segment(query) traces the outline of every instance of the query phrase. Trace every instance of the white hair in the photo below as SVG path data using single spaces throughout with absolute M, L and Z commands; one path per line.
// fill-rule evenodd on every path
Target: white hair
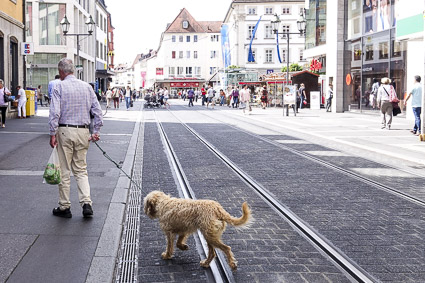
M 66 74 L 73 74 L 75 70 L 74 65 L 72 60 L 67 58 L 63 58 L 59 61 L 58 65 L 58 69 Z
M 0 80 L 0 84 L 4 85 L 4 82 L 1 78 Z

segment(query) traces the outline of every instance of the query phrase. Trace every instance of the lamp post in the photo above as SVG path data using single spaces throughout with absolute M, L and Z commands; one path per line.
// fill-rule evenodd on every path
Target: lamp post
M 79 68 L 81 67 L 79 51 L 80 51 L 80 36 L 91 36 L 93 32 L 95 27 L 95 23 L 91 15 L 90 16 L 87 20 L 85 24 L 87 25 L 88 29 L 88 33 L 81 33 L 69 34 L 70 23 L 68 20 L 66 14 L 62 20 L 61 20 L 60 24 L 62 28 L 63 34 L 65 36 L 73 36 L 77 37 L 77 61 L 78 59 L 77 66 L 78 78 L 81 79 L 80 75 L 81 75 Z
M 287 60 L 286 81 L 286 85 L 290 84 L 289 83 L 289 51 L 289 46 L 290 40 L 289 35 L 294 34 L 300 35 L 301 36 L 305 36 L 306 25 L 305 14 L 305 8 L 300 14 L 299 18 L 297 21 L 297 27 L 299 31 L 298 33 L 294 33 L 287 31 L 285 31 L 279 32 L 279 28 L 281 21 L 277 14 L 275 14 L 275 20 L 271 22 L 272 27 L 274 34 L 278 35 L 280 34 L 285 36 L 287 40 Z M 297 107 L 296 98 L 296 93 L 295 95 L 295 114 L 296 112 Z M 283 96 L 282 98 L 282 103 L 283 101 Z

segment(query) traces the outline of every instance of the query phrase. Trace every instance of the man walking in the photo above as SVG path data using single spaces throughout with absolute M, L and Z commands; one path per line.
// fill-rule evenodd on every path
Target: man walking
M 26 104 L 27 100 L 25 92 L 21 87 L 22 86 L 17 86 L 18 94 L 18 115 L 19 119 L 27 118 L 26 117 Z
M 188 107 L 192 106 L 193 108 L 193 99 L 195 94 L 194 93 L 193 89 L 191 87 L 188 92 L 188 96 L 189 102 Z
M 422 87 L 420 83 L 421 81 L 421 77 L 417 75 L 416 77 L 415 75 L 415 82 L 413 87 L 409 94 L 404 103 L 405 107 L 407 105 L 407 101 L 412 97 L 412 101 L 411 104 L 415 119 L 415 124 L 412 131 L 411 132 L 416 135 L 420 135 L 421 133 L 421 118 L 422 94 Z
M 63 58 L 58 65 L 61 82 L 56 85 L 53 89 L 49 116 L 50 138 L 50 144 L 52 148 L 57 147 L 59 159 L 62 180 L 59 186 L 59 207 L 53 209 L 53 215 L 60 217 L 68 218 L 72 218 L 70 196 L 70 174 L 71 170 L 77 182 L 79 201 L 83 209 L 83 217 L 90 217 L 93 215 L 92 202 L 90 195 L 90 187 L 88 179 L 86 157 L 89 146 L 89 141 L 99 141 L 99 130 L 103 125 L 102 111 L 100 105 L 92 88 L 89 84 L 78 79 L 73 75 L 75 70 L 74 65 L 71 59 Z M 94 116 L 94 132 L 91 136 L 89 130 L 90 120 L 90 114 Z
M 51 80 L 48 85 L 48 95 L 49 103 L 50 103 L 52 95 L 52 92 L 55 85 L 59 82 L 60 82 L 60 76 L 58 75 L 56 75 L 54 80 Z

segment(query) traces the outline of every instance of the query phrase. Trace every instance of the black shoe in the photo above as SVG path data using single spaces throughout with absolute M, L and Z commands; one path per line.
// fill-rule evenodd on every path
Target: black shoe
M 91 217 L 93 216 L 93 212 L 92 207 L 90 204 L 87 203 L 83 205 L 83 217 L 88 218 L 86 217 Z
M 56 216 L 66 218 L 72 218 L 72 214 L 70 208 L 64 209 L 66 210 L 61 210 L 60 207 L 58 207 L 53 209 L 53 215 Z

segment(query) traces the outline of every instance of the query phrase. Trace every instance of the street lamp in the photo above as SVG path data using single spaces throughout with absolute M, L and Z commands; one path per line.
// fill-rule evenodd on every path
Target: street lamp
M 292 33 L 288 31 L 285 31 L 279 32 L 279 28 L 281 21 L 277 14 L 275 14 L 275 20 L 271 21 L 271 23 L 274 34 L 278 35 L 280 34 L 285 35 L 285 36 L 287 40 L 287 56 L 286 85 L 290 84 L 289 83 L 289 52 L 289 46 L 290 40 L 289 35 L 292 34 L 297 34 L 301 36 L 305 36 L 306 25 L 305 16 L 305 9 L 300 12 L 299 20 L 298 18 L 297 22 L 297 26 L 299 31 L 298 33 Z M 295 96 L 295 111 L 297 107 L 296 98 L 296 94 Z
M 91 36 L 93 33 L 95 27 L 95 23 L 91 15 L 90 15 L 85 24 L 86 24 L 88 29 L 88 33 L 82 33 L 68 34 L 70 26 L 70 22 L 68 20 L 66 15 L 63 16 L 65 17 L 61 20 L 60 24 L 62 28 L 63 34 L 65 36 L 73 36 L 77 37 L 77 61 L 78 59 L 77 65 L 77 69 L 78 73 L 77 78 L 81 79 L 80 75 L 83 73 L 80 73 L 78 68 L 80 68 L 81 67 L 80 62 L 80 57 L 79 53 L 80 49 L 80 36 Z

